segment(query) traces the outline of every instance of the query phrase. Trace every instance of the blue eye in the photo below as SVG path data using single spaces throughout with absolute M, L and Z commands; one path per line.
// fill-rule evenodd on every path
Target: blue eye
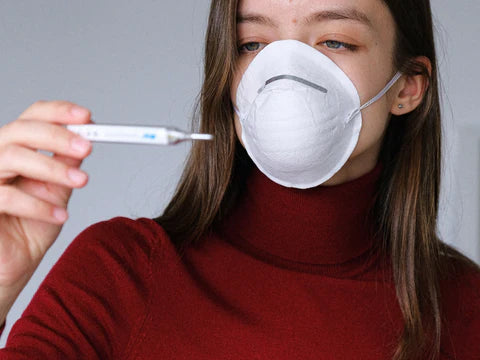
M 321 44 L 326 44 L 327 48 L 334 50 L 340 50 L 342 47 L 350 51 L 355 51 L 358 47 L 354 45 L 343 42 L 332 40 L 327 40 Z M 239 46 L 238 50 L 242 53 L 253 53 L 263 49 L 266 44 L 258 42 L 249 42 Z
M 250 42 L 244 44 L 239 47 L 239 51 L 242 52 L 254 52 L 260 50 L 261 50 L 263 44 L 259 42 Z
M 328 40 L 324 42 L 321 44 L 326 44 L 326 46 L 330 49 L 338 50 L 339 49 L 342 47 L 343 47 L 348 50 L 353 51 L 357 50 L 357 46 L 343 42 L 332 40 Z

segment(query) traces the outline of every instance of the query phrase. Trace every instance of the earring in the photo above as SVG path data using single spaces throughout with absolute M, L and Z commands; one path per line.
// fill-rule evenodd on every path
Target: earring
M 399 104 L 398 107 L 399 109 L 403 109 L 404 107 L 404 105 L 403 104 Z

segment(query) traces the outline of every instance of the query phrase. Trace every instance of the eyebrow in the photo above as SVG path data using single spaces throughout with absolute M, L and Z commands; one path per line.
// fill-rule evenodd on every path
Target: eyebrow
M 348 20 L 357 22 L 367 26 L 373 29 L 373 24 L 366 14 L 354 8 L 348 8 L 344 9 L 325 10 L 314 13 L 303 20 L 304 24 L 308 25 L 315 22 L 320 22 L 330 20 Z M 252 23 L 274 27 L 279 27 L 271 18 L 255 13 L 239 13 L 237 17 L 237 23 Z

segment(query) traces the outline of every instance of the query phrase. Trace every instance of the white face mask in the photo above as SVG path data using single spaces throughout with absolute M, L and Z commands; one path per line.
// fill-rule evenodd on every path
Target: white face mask
M 317 186 L 331 178 L 346 162 L 356 146 L 362 125 L 361 110 L 372 104 L 385 94 L 401 75 L 399 71 L 377 96 L 361 106 L 359 95 L 354 85 L 344 72 L 328 57 L 309 45 L 295 40 L 281 40 L 269 44 L 255 57 L 246 70 L 237 89 L 235 110 L 239 117 L 242 129 L 242 140 L 249 155 L 260 170 L 273 181 L 284 186 L 304 189 Z

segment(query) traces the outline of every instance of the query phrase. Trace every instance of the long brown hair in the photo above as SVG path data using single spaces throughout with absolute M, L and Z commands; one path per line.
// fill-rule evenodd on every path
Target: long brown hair
M 383 168 L 373 212 L 378 233 L 383 241 L 377 246 L 391 262 L 397 296 L 404 320 L 404 328 L 396 351 L 392 356 L 393 360 L 439 359 L 442 318 L 440 281 L 455 274 L 454 264 L 461 264 L 480 272 L 480 268 L 471 260 L 440 240 L 436 234 L 442 159 L 441 154 L 442 140 L 437 65 L 430 0 L 383 0 L 389 8 L 396 22 L 396 39 L 393 66 L 407 76 L 422 75 L 429 81 L 422 104 L 410 113 L 400 116 L 392 115 L 380 155 Z M 162 215 L 155 219 L 166 231 L 180 253 L 187 246 L 196 244 L 223 219 L 233 205 L 253 164 L 236 137 L 230 93 L 230 86 L 237 58 L 236 19 L 238 0 L 212 0 L 206 37 L 204 72 L 204 81 L 191 130 L 215 134 L 215 142 L 194 142 L 175 194 Z M 420 55 L 430 59 L 432 65 L 431 74 L 424 64 L 415 60 Z

